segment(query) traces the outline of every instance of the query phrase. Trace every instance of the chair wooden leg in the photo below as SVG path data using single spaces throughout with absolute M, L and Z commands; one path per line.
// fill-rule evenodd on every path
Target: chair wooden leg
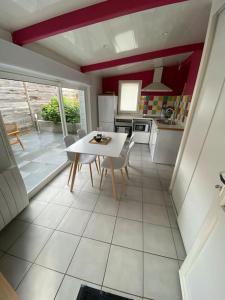
M 122 191 L 124 191 L 125 185 L 125 179 L 124 174 L 122 168 L 120 169 L 122 180 Z
M 97 161 L 95 159 L 95 163 L 98 174 L 100 175 L 98 165 L 97 166 Z
M 17 140 L 18 142 L 21 146 L 24 151 L 24 147 L 18 135 L 16 135 Z
M 79 160 L 80 155 L 81 154 L 77 153 L 75 155 L 75 160 L 73 164 L 72 173 L 72 177 L 70 191 L 71 192 L 73 191 L 74 181 L 75 183 L 75 178 L 77 170 L 77 168 Z
M 127 167 L 126 165 L 125 170 L 126 174 L 128 179 L 129 179 L 129 176 Z
M 101 172 L 101 176 L 99 189 L 101 189 L 102 182 L 104 171 L 104 167 Z
M 80 162 L 79 167 L 79 171 L 81 171 L 82 165 Z
M 111 168 L 112 178 L 112 188 L 113 196 L 115 199 L 115 200 L 117 199 L 116 190 L 115 180 L 114 171 L 114 167 L 113 160 L 110 156 L 109 160 L 110 159 Z
M 101 174 L 101 165 L 100 156 L 98 156 L 98 163 L 99 171 Z
M 90 174 L 92 186 L 93 188 L 93 181 L 92 170 L 91 163 L 89 164 Z
M 105 169 L 105 177 L 107 174 L 107 169 Z
M 69 185 L 70 180 L 73 167 L 73 161 L 70 166 L 70 169 L 69 176 L 67 184 Z

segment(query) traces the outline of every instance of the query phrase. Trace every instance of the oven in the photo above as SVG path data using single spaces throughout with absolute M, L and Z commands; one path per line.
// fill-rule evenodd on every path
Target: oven
M 136 132 L 149 132 L 150 128 L 150 124 L 135 122 L 134 121 L 133 130 Z

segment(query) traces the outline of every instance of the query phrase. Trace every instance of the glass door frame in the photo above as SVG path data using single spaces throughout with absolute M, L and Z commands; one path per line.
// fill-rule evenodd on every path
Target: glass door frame
M 57 89 L 59 104 L 59 108 L 61 120 L 63 136 L 64 138 L 68 134 L 65 114 L 63 102 L 63 97 L 62 88 L 67 88 L 76 89 L 84 91 L 85 111 L 86 116 L 87 128 L 89 129 L 91 123 L 88 122 L 87 107 L 89 103 L 88 102 L 90 93 L 86 92 L 90 90 L 90 87 L 86 85 L 77 83 L 70 83 L 56 80 L 56 81 L 34 76 L 26 75 L 14 72 L 10 72 L 2 70 L 0 70 L 0 78 L 3 79 L 18 81 L 35 83 L 38 84 L 43 84 L 48 85 L 55 86 Z M 64 169 L 70 164 L 67 160 L 66 162 L 62 164 L 51 173 L 45 178 L 41 181 L 42 182 L 28 193 L 28 198 L 30 199 L 36 194 L 45 186 Z

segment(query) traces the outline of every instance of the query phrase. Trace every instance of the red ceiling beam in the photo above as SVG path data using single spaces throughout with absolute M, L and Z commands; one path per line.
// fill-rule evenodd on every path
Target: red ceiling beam
M 183 53 L 192 52 L 194 51 L 203 49 L 204 43 L 196 43 L 194 44 L 184 45 L 165 49 L 149 52 L 131 56 L 117 59 L 98 63 L 84 66 L 83 66 L 79 69 L 84 73 L 98 70 L 110 68 L 122 65 L 144 61 L 149 60 L 176 55 Z
M 134 13 L 145 10 L 186 1 L 189 0 L 110 0 L 99 3 L 67 13 L 66 13 L 27 27 L 13 32 L 12 35 L 13 42 L 21 46 L 42 39 L 58 34 L 90 25 L 118 17 Z

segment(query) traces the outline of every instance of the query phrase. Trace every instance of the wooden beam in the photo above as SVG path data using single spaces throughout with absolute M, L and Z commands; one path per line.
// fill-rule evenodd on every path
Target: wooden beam
M 130 14 L 145 10 L 186 1 L 189 0 L 110 0 L 99 3 L 63 14 L 35 24 L 13 32 L 12 35 L 13 42 L 21 46 L 42 39 L 58 34 L 90 25 L 101 22 L 111 19 Z
M 154 59 L 185 53 L 203 49 L 204 43 L 195 43 L 197 44 L 192 44 L 179 46 L 170 48 L 153 51 L 136 55 L 131 56 L 103 62 L 98 63 L 84 66 L 83 66 L 79 69 L 84 73 L 98 70 L 110 68 L 122 65 L 144 61 Z

